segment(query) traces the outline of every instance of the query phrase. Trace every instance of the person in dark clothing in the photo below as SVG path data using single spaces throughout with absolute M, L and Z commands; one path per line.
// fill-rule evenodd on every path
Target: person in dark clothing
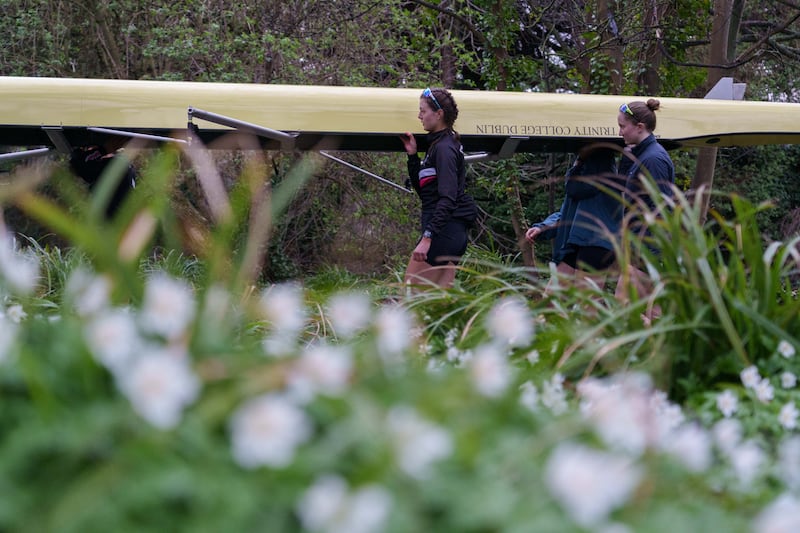
M 631 146 L 630 161 L 626 174 L 625 200 L 626 206 L 626 215 L 629 219 L 629 229 L 637 233 L 638 238 L 647 240 L 648 234 L 644 215 L 648 213 L 653 214 L 657 204 L 643 185 L 644 180 L 653 180 L 660 194 L 666 197 L 672 197 L 675 178 L 674 165 L 667 151 L 657 141 L 653 132 L 656 127 L 656 118 L 655 111 L 661 107 L 658 99 L 650 99 L 646 102 L 636 101 L 624 104 L 619 108 L 618 117 L 619 132 L 626 145 Z M 616 294 L 623 303 L 629 301 L 629 289 L 633 287 L 640 299 L 652 293 L 652 284 L 638 260 L 634 258 L 632 265 L 625 265 L 618 280 Z M 643 317 L 647 323 L 661 314 L 657 305 L 647 310 Z
M 618 234 L 622 216 L 622 205 L 620 201 L 621 181 L 617 173 L 616 151 L 610 148 L 588 146 L 579 154 L 571 168 L 566 172 L 565 195 L 560 211 L 550 215 L 543 222 L 533 225 L 526 233 L 526 239 L 532 243 L 538 239 L 554 239 L 554 251 L 553 260 L 560 274 L 574 278 L 579 285 L 590 279 L 600 287 L 604 284 L 608 271 L 616 265 L 613 238 Z
M 115 157 L 119 156 L 114 152 L 110 152 L 99 146 L 88 146 L 73 149 L 70 158 L 70 166 L 74 174 L 81 178 L 88 186 L 90 191 L 94 191 L 105 171 Z M 126 197 L 134 189 L 136 176 L 133 167 L 129 164 L 126 168 L 124 175 L 119 177 L 118 183 L 105 209 L 105 217 L 110 219 L 117 211 Z
M 458 135 L 453 128 L 458 115 L 458 108 L 452 94 L 444 89 L 428 89 L 424 90 L 420 98 L 418 117 L 427 133 L 428 148 L 423 160 L 418 157 L 416 139 L 409 131 L 400 136 L 408 156 L 408 172 L 411 185 L 421 199 L 421 235 L 409 261 L 405 277 L 406 284 L 430 284 L 442 287 L 451 287 L 455 277 L 456 267 L 468 244 L 468 230 L 477 217 L 477 208 L 473 198 L 466 191 L 466 171 L 463 151 Z

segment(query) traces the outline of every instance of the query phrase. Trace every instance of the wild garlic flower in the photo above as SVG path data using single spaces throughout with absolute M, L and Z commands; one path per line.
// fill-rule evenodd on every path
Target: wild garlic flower
M 768 378 L 763 378 L 755 385 L 754 390 L 756 394 L 757 399 L 763 403 L 769 403 L 774 397 L 774 389 L 770 382 Z
M 339 396 L 347 391 L 353 371 L 353 357 L 348 347 L 342 346 L 333 346 L 323 343 L 311 344 L 298 358 L 293 361 L 287 375 L 287 386 L 291 397 L 300 403 L 306 403 L 312 400 L 318 394 L 330 396 Z
M 716 396 L 716 403 L 717 407 L 723 415 L 724 417 L 728 418 L 738 411 L 738 397 L 731 389 L 727 389 Z
M 616 375 L 603 380 L 592 378 L 586 380 L 579 385 L 578 392 L 583 402 L 587 404 L 581 411 L 607 446 L 624 451 L 638 457 L 649 447 L 658 447 L 666 437 L 683 423 L 684 417 L 679 407 L 668 402 L 662 392 L 653 389 L 649 377 L 643 374 L 632 373 Z
M 740 444 L 743 433 L 743 429 L 741 423 L 736 418 L 727 418 L 719 421 L 712 427 L 712 433 L 714 441 L 718 449 L 726 455 L 730 455 L 736 447 Z
M 586 446 L 570 442 L 565 442 L 558 445 L 547 460 L 545 467 L 545 484 L 558 503 L 564 508 L 575 523 L 589 529 L 603 524 L 611 512 L 627 503 L 642 478 L 642 471 L 629 456 L 595 450 Z
M 684 465 L 690 472 L 705 472 L 712 464 L 712 439 L 708 432 L 697 424 L 690 423 L 683 425 L 672 431 L 662 440 L 661 449 Z
M 743 442 L 738 446 L 729 451 L 728 458 L 735 474 L 741 485 L 745 489 L 750 488 L 754 480 L 763 467 L 766 460 L 766 454 L 756 442 L 751 440 L 748 440 Z
M 192 288 L 184 281 L 170 277 L 165 273 L 158 273 L 153 275 L 147 280 L 140 318 L 141 327 L 146 332 L 162 336 L 168 339 L 174 339 L 183 335 L 194 318 L 196 309 Z
M 288 282 L 274 285 L 262 292 L 259 302 L 260 313 L 269 324 L 274 334 L 280 337 L 295 338 L 305 325 L 307 318 L 302 287 L 298 284 L 293 282 Z
M 369 297 L 365 293 L 351 292 L 344 292 L 332 296 L 328 303 L 328 314 L 333 328 L 337 336 L 348 338 L 367 326 L 371 320 L 373 311 Z
M 307 441 L 311 437 L 312 431 L 311 421 L 305 411 L 283 396 L 272 394 L 265 394 L 248 401 L 233 414 L 231 423 L 232 452 L 237 464 L 249 469 L 264 466 L 282 468 L 290 465 L 294 458 L 296 448 Z
M 132 356 L 139 348 L 142 342 L 138 332 L 133 314 L 124 309 L 112 309 L 106 313 L 100 314 L 88 321 L 84 327 L 84 338 L 90 351 L 96 360 L 112 372 L 122 371 L 128 364 Z
M 79 268 L 71 272 L 65 288 L 66 295 L 80 318 L 94 316 L 108 308 L 111 296 L 111 282 L 107 275 L 96 275 L 83 268 Z
M 316 533 L 376 533 L 383 531 L 392 506 L 392 496 L 385 488 L 376 484 L 368 484 L 351 491 L 346 481 L 337 475 L 327 474 L 317 478 L 314 483 L 303 495 L 296 505 L 296 510 L 302 525 L 306 530 Z
M 794 402 L 788 402 L 781 407 L 778 417 L 778 420 L 782 427 L 789 430 L 795 429 L 797 426 L 797 419 L 800 414 Z
M 499 344 L 513 347 L 526 346 L 531 342 L 534 333 L 533 320 L 528 305 L 523 299 L 509 296 L 500 300 L 491 308 L 486 319 L 486 326 L 489 333 Z
M 376 341 L 379 353 L 385 358 L 397 356 L 409 347 L 415 332 L 415 326 L 413 316 L 404 308 L 398 305 L 385 305 L 379 310 L 374 324 L 377 335 Z
M 6 309 L 4 314 L 8 319 L 14 323 L 19 324 L 27 318 L 27 314 L 22 306 L 18 304 L 13 304 Z
M 11 357 L 11 349 L 16 341 L 17 333 L 19 326 L 5 317 L 0 315 L 0 364 L 8 361 Z
M 800 499 L 796 496 L 792 495 L 788 493 L 784 493 L 771 503 L 764 508 L 757 516 L 753 522 L 752 529 L 753 533 L 787 533 L 800 531 Z
M 406 474 L 417 479 L 426 479 L 432 474 L 431 468 L 434 463 L 450 456 L 453 450 L 453 441 L 449 433 L 443 428 L 426 420 L 415 410 L 408 406 L 396 406 L 389 411 L 386 422 L 389 436 L 396 455 L 399 467 Z
M 136 356 L 124 371 L 115 373 L 120 389 L 128 398 L 136 412 L 154 426 L 160 429 L 168 429 L 177 425 L 180 421 L 183 410 L 195 400 L 200 388 L 200 382 L 190 368 L 188 357 L 176 355 L 159 348 L 152 348 L 143 354 Z
M 566 399 L 566 392 L 563 387 L 564 377 L 557 372 L 551 379 L 544 382 L 541 387 L 542 388 L 540 398 L 543 405 L 549 409 L 553 414 L 558 415 L 562 414 L 567 411 L 568 406 Z
M 539 398 L 539 394 L 536 386 L 532 381 L 528 380 L 520 386 L 520 391 L 521 391 L 519 400 L 520 404 L 529 410 L 534 412 L 538 410 Z
M 797 493 L 800 491 L 800 436 L 793 435 L 782 440 L 778 449 L 778 459 L 775 467 L 779 477 L 783 480 L 787 488 Z
M 794 388 L 797 384 L 797 376 L 791 372 L 786 371 L 781 374 L 781 386 L 785 389 L 789 389 Z
M 758 370 L 756 366 L 752 365 L 741 371 L 740 376 L 741 380 L 743 384 L 746 388 L 755 388 L 761 381 L 761 377 Z
M 785 340 L 781 340 L 778 344 L 777 349 L 778 353 L 783 357 L 788 359 L 793 357 L 795 354 L 795 348 L 792 344 Z
M 30 294 L 35 288 L 38 282 L 40 273 L 40 263 L 38 258 L 35 254 L 17 250 L 15 239 L 7 233 L 3 233 L 0 237 L 0 285 L 3 281 L 14 294 Z
M 512 379 L 512 369 L 505 354 L 501 353 L 495 344 L 486 344 L 476 348 L 474 355 L 468 363 L 470 376 L 474 385 L 480 394 L 493 398 L 501 396 L 510 384 Z

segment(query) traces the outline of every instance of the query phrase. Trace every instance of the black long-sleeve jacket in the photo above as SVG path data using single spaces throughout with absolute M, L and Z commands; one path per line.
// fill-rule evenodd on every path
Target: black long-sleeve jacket
M 473 199 L 466 191 L 466 171 L 462 146 L 451 129 L 446 129 L 428 135 L 429 148 L 423 161 L 416 155 L 408 155 L 408 169 L 411 185 L 420 197 L 422 203 L 421 216 L 423 232 L 427 230 L 436 235 L 452 217 L 472 225 L 477 215 L 477 208 Z

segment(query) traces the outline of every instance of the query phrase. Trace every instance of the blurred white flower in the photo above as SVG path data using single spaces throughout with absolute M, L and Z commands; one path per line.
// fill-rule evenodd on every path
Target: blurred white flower
M 635 456 L 641 455 L 647 447 L 655 445 L 682 420 L 682 413 L 673 411 L 666 400 L 653 394 L 649 378 L 641 374 L 619 374 L 603 380 L 594 378 L 585 380 L 580 385 L 578 391 L 582 399 L 586 404 L 582 411 L 603 441 L 611 447 L 623 450 Z
M 790 389 L 795 387 L 797 383 L 797 379 L 796 375 L 791 372 L 786 371 L 781 374 L 781 386 L 785 389 Z
M 425 342 L 418 344 L 418 351 L 423 355 L 429 355 L 432 349 L 432 347 L 429 343 Z
M 6 318 L 0 315 L 0 363 L 6 362 L 10 357 L 11 348 L 16 341 L 17 333 L 19 327 L 17 325 Z
M 785 340 L 781 340 L 778 344 L 777 349 L 778 353 L 785 358 L 792 358 L 795 354 L 795 348 L 792 344 Z
M 666 435 L 661 447 L 665 452 L 678 460 L 689 470 L 693 472 L 701 472 L 706 470 L 710 467 L 712 460 L 711 438 L 706 430 L 696 424 L 685 424 Z
M 795 429 L 797 426 L 797 420 L 799 413 L 794 402 L 789 402 L 781 407 L 778 417 L 778 420 L 782 427 L 786 429 Z
M 446 351 L 446 358 L 449 362 L 456 363 L 461 363 L 463 359 L 464 352 L 461 351 L 458 347 L 454 346 L 449 346 Z
M 381 486 L 376 484 L 365 485 L 351 492 L 345 480 L 338 476 L 329 474 L 318 477 L 313 485 L 303 494 L 296 507 L 297 513 L 304 528 L 312 532 L 329 533 L 376 533 L 383 530 L 392 506 L 392 495 Z
M 12 292 L 19 294 L 28 294 L 32 292 L 38 283 L 40 266 L 38 257 L 33 253 L 17 251 L 15 239 L 7 233 L 2 233 L 0 237 L 0 280 L 4 280 Z
M 781 441 L 778 451 L 778 459 L 776 465 L 776 470 L 779 476 L 785 483 L 788 489 L 796 492 L 800 490 L 800 436 L 793 435 Z
M 283 331 L 278 332 L 274 332 L 263 339 L 261 345 L 263 350 L 266 355 L 277 358 L 286 357 L 293 355 L 297 349 L 297 339 L 296 335 L 290 334 Z
M 735 474 L 743 487 L 748 489 L 751 485 L 753 480 L 764 464 L 766 457 L 765 453 L 758 444 L 751 440 L 747 440 L 728 452 L 728 457 Z
M 263 291 L 259 303 L 259 309 L 265 320 L 271 325 L 273 333 L 280 337 L 295 338 L 306 324 L 307 317 L 304 302 L 303 289 L 299 284 L 292 282 L 273 285 Z
M 436 374 L 441 372 L 445 370 L 446 366 L 443 359 L 437 358 L 430 358 L 426 366 L 426 371 L 431 374 Z
M 347 391 L 353 368 L 353 357 L 348 348 L 344 346 L 333 346 L 323 343 L 319 343 L 308 346 L 299 358 L 293 361 L 287 376 L 287 386 L 291 397 L 302 404 L 310 401 L 318 394 L 333 396 L 338 396 Z
M 18 304 L 14 304 L 5 309 L 5 315 L 10 321 L 14 323 L 19 324 L 28 316 L 22 306 Z
M 754 390 L 759 401 L 763 403 L 769 403 L 774 397 L 774 390 L 768 378 L 763 378 L 755 385 Z
M 140 323 L 143 330 L 149 333 L 160 335 L 168 339 L 175 339 L 183 334 L 195 316 L 195 305 L 193 292 L 190 286 L 182 280 L 173 278 L 164 273 L 156 273 L 147 280 L 140 318 Z
M 404 308 L 398 305 L 385 305 L 380 308 L 375 321 L 375 326 L 377 334 L 377 346 L 380 353 L 384 356 L 394 356 L 400 354 L 410 346 L 415 328 L 413 316 Z
M 593 529 L 593 533 L 635 533 L 628 525 L 618 522 L 611 522 L 600 525 Z
M 542 383 L 542 389 L 540 398 L 543 405 L 549 409 L 553 414 L 558 415 L 562 414 L 567 411 L 566 393 L 563 388 L 564 377 L 557 372 L 551 379 Z
M 535 365 L 540 359 L 540 355 L 538 351 L 539 350 L 533 350 L 527 354 L 526 358 L 531 365 Z
M 450 348 L 455 346 L 455 340 L 458 335 L 458 331 L 454 328 L 447 331 L 444 341 L 446 348 Z M 428 319 L 428 317 L 425 318 Z
M 717 446 L 724 454 L 729 455 L 740 443 L 742 436 L 742 428 L 741 424 L 737 419 L 731 418 L 727 418 L 719 421 L 712 427 L 712 435 Z
M 757 367 L 753 365 L 746 368 L 740 373 L 740 377 L 743 384 L 746 388 L 754 388 L 762 380 Z
M 430 476 L 432 464 L 450 456 L 453 450 L 453 443 L 450 434 L 444 429 L 424 419 L 413 408 L 406 406 L 398 406 L 392 408 L 387 415 L 387 429 L 401 469 L 409 476 L 419 479 L 425 479 Z
M 81 317 L 88 317 L 94 315 L 104 310 L 110 305 L 111 287 L 111 282 L 107 275 L 96 275 L 83 268 L 78 268 L 71 273 L 65 288 L 66 295 L 71 302 L 77 314 Z
M 197 396 L 200 386 L 199 380 L 192 371 L 189 365 L 188 357 L 176 355 L 157 348 L 154 348 L 134 358 L 125 371 L 115 373 L 120 389 L 128 398 L 136 412 L 155 427 L 162 429 L 167 429 L 175 426 L 179 423 L 183 411 Z
M 718 409 L 720 410 L 724 417 L 728 418 L 737 412 L 738 406 L 738 396 L 731 390 L 727 389 L 716 396 L 716 404 Z
M 650 397 L 650 407 L 655 415 L 656 419 L 656 440 L 673 430 L 680 427 L 685 422 L 685 417 L 680 407 L 676 404 L 669 402 L 665 392 L 658 390 L 652 390 Z
M 486 326 L 489 334 L 502 344 L 512 346 L 524 346 L 529 344 L 533 336 L 534 331 L 533 322 L 529 307 L 525 301 L 517 297 L 504 297 L 490 308 L 486 321 Z
M 368 325 L 371 319 L 373 311 L 369 297 L 365 293 L 351 292 L 341 293 L 332 296 L 328 303 L 328 311 L 331 323 L 337 336 L 346 337 L 350 337 Z
M 141 343 L 136 326 L 134 316 L 129 312 L 123 309 L 113 309 L 104 314 L 100 314 L 88 321 L 84 327 L 84 337 L 90 351 L 96 360 L 113 372 L 121 371 L 128 363 L 132 355 L 139 347 Z
M 506 356 L 493 344 L 485 344 L 475 349 L 474 356 L 468 363 L 469 367 L 469 373 L 473 383 L 480 394 L 489 397 L 496 397 L 501 396 L 511 382 L 512 376 L 512 371 Z
M 520 387 L 521 392 L 520 397 L 520 404 L 532 411 L 538 410 L 539 395 L 535 384 L 530 380 L 523 383 Z
M 312 431 L 310 419 L 302 409 L 282 396 L 271 394 L 264 394 L 248 401 L 233 414 L 231 423 L 232 443 L 232 453 L 237 463 L 246 468 L 254 468 L 265 465 L 271 467 L 280 468 L 288 466 L 293 461 L 296 448 L 310 438 Z
M 595 450 L 569 441 L 558 445 L 548 459 L 545 468 L 545 483 L 550 492 L 576 523 L 586 528 L 602 525 L 613 510 L 622 506 L 626 503 L 641 480 L 642 472 L 630 457 Z
M 752 529 L 754 533 L 795 533 L 800 531 L 800 499 L 790 494 L 786 493 L 780 496 L 762 510 L 754 520 Z

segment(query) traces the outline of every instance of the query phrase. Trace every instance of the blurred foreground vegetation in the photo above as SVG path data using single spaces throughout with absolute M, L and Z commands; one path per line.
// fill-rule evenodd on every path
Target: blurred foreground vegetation
M 166 199 L 180 167 L 178 153 L 165 151 L 146 162 L 142 183 L 111 222 L 103 221 L 103 196 L 85 197 L 66 176 L 49 176 L 69 202 L 57 202 L 35 188 L 52 168 L 25 167 L 3 191 L 2 204 L 15 206 L 66 241 L 67 247 L 52 247 L 5 233 L 0 250 L 0 391 L 4 407 L 0 414 L 0 478 L 6 496 L 0 504 L 0 531 L 23 531 L 343 531 L 659 531 L 711 529 L 766 532 L 796 529 L 800 508 L 800 437 L 797 433 L 798 320 L 796 241 L 763 242 L 756 219 L 766 207 L 728 196 L 734 215 L 698 226 L 696 207 L 679 195 L 669 215 L 650 228 L 663 253 L 656 259 L 637 241 L 619 243 L 622 257 L 634 249 L 649 261 L 657 289 L 651 297 L 620 305 L 608 286 L 579 290 L 562 279 L 548 296 L 543 291 L 549 271 L 522 268 L 482 247 L 471 247 L 454 289 L 408 293 L 399 271 L 371 281 L 331 268 L 300 283 L 264 283 L 255 266 L 267 247 L 267 233 L 252 223 L 267 205 L 275 215 L 287 210 L 289 195 L 314 173 L 314 157 L 301 160 L 274 189 L 243 186 L 232 191 L 229 214 L 209 227 L 203 255 L 181 253 L 189 234 Z M 653 303 L 662 306 L 663 317 L 646 325 L 641 313 Z

